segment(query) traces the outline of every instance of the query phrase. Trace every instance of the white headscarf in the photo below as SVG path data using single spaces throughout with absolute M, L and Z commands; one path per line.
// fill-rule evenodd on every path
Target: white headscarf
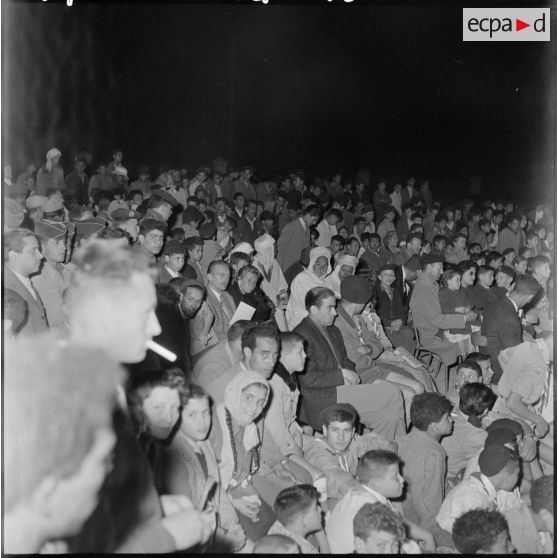
M 348 254 L 344 254 L 338 258 L 335 268 L 332 273 L 325 278 L 325 282 L 328 287 L 334 292 L 337 298 L 340 298 L 340 286 L 341 280 L 339 277 L 339 273 L 341 266 L 346 265 L 352 267 L 352 274 L 354 274 L 356 267 L 358 263 L 358 258 L 355 257 Z
M 254 240 L 254 246 L 256 253 L 254 260 L 260 264 L 266 272 L 269 272 L 273 264 L 275 257 L 274 248 L 275 240 L 270 234 L 265 234 Z
M 316 262 L 319 257 L 324 257 L 327 259 L 328 265 L 327 271 L 325 275 L 318 279 L 322 280 L 328 275 L 332 272 L 331 263 L 331 252 L 328 248 L 322 247 L 316 247 L 311 250 L 309 258 L 309 264 L 306 270 L 315 275 L 313 271 L 313 268 Z
M 45 169 L 49 172 L 51 172 L 53 167 L 52 159 L 56 157 L 57 156 L 61 156 L 61 151 L 56 148 L 51 148 L 46 154 L 46 158 Z

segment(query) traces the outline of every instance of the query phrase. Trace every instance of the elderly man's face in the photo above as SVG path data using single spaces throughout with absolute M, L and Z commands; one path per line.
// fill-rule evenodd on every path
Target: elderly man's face
M 328 268 L 328 261 L 325 256 L 321 256 L 316 259 L 312 270 L 317 277 L 322 277 L 326 275 Z

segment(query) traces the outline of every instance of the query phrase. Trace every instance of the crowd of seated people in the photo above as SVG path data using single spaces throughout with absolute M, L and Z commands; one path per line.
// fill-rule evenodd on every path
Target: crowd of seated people
M 12 182 L 13 169 L 6 165 L 3 184 L 4 476 L 4 544 L 7 553 L 71 552 L 86 553 L 349 553 L 370 554 L 425 553 L 553 553 L 554 544 L 554 215 L 546 204 L 524 208 L 499 200 L 455 200 L 412 178 L 391 184 L 381 177 L 374 186 L 360 176 L 310 179 L 300 170 L 270 181 L 259 181 L 252 166 L 163 170 L 153 182 L 147 166 L 137 168 L 137 179 L 130 182 L 122 149 L 115 149 L 109 162 L 96 164 L 89 178 L 87 158 L 76 156 L 72 172 L 65 176 L 60 149 L 51 148 L 39 170 L 32 164 Z

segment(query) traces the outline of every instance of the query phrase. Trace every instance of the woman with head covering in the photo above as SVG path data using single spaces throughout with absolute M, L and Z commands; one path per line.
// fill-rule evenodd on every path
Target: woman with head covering
M 271 509 L 262 497 L 254 484 L 254 477 L 260 468 L 261 433 L 256 423 L 267 403 L 270 393 L 269 383 L 260 373 L 246 370 L 235 375 L 226 386 L 223 402 L 215 405 L 213 409 L 213 424 L 209 438 L 217 457 L 222 485 L 227 491 L 231 498 L 240 522 L 249 540 L 255 542 L 265 535 L 275 518 Z M 262 479 L 258 478 L 257 483 L 260 488 Z
M 276 310 L 274 304 L 265 294 L 258 285 L 259 280 L 261 275 L 257 268 L 250 264 L 242 267 L 239 271 L 235 279 L 227 288 L 227 292 L 231 295 L 237 306 L 242 302 L 256 309 L 251 319 L 253 322 L 264 322 L 269 321 L 272 316 L 272 310 Z
M 245 545 L 246 536 L 240 524 L 230 498 L 222 484 L 214 450 L 207 438 L 211 427 L 211 413 L 208 395 L 197 385 L 186 385 L 179 388 L 181 408 L 181 418 L 179 427 L 168 444 L 164 445 L 160 462 L 162 489 L 163 494 L 186 495 L 199 511 L 213 508 L 218 511 L 218 520 L 215 540 L 208 545 L 208 550 L 228 552 L 240 550 Z
M 45 164 L 38 170 L 35 190 L 35 194 L 40 195 L 46 195 L 47 191 L 51 189 L 61 190 L 65 190 L 65 182 L 63 169 L 58 165 L 61 157 L 61 152 L 56 148 L 52 148 L 47 152 Z
M 338 258 L 336 266 L 332 273 L 325 278 L 326 286 L 332 290 L 338 299 L 341 297 L 340 290 L 340 285 L 343 278 L 350 275 L 354 275 L 356 267 L 358 263 L 358 258 L 347 254 L 344 254 Z
M 321 247 L 317 247 L 310 251 L 310 258 L 308 267 L 297 275 L 294 279 L 291 285 L 291 293 L 287 307 L 286 316 L 289 330 L 293 329 L 308 315 L 305 305 L 305 298 L 308 291 L 313 288 L 318 286 L 327 287 L 325 280 L 326 276 L 331 273 L 331 253 L 329 249 Z

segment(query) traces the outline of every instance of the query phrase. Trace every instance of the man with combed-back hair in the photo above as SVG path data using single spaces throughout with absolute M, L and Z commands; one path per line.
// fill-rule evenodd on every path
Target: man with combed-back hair
M 83 531 L 71 541 L 71 552 L 171 552 L 188 548 L 198 543 L 206 541 L 215 525 L 215 515 L 193 509 L 188 501 L 176 502 L 182 510 L 164 514 L 164 502 L 156 492 L 149 464 L 134 435 L 128 414 L 121 407 L 115 414 L 115 427 L 117 442 L 113 469 L 109 473 L 100 504 L 86 524 Z M 117 241 L 93 240 L 75 256 L 78 268 L 74 273 L 67 295 L 68 322 L 70 329 L 70 343 L 101 349 L 120 363 L 133 364 L 141 361 L 145 356 L 148 342 L 161 331 L 155 312 L 156 299 L 153 281 L 144 258 L 135 258 L 131 250 Z
M 9 341 L 6 345 L 4 376 L 4 537 L 5 550 L 9 553 L 39 553 L 46 543 L 58 541 L 77 534 L 98 503 L 98 494 L 107 472 L 106 464 L 115 442 L 111 419 L 116 400 L 116 386 L 124 379 L 124 370 L 101 350 L 68 345 L 53 338 L 52 334 L 45 333 L 40 336 Z M 55 551 L 65 551 L 60 546 Z

